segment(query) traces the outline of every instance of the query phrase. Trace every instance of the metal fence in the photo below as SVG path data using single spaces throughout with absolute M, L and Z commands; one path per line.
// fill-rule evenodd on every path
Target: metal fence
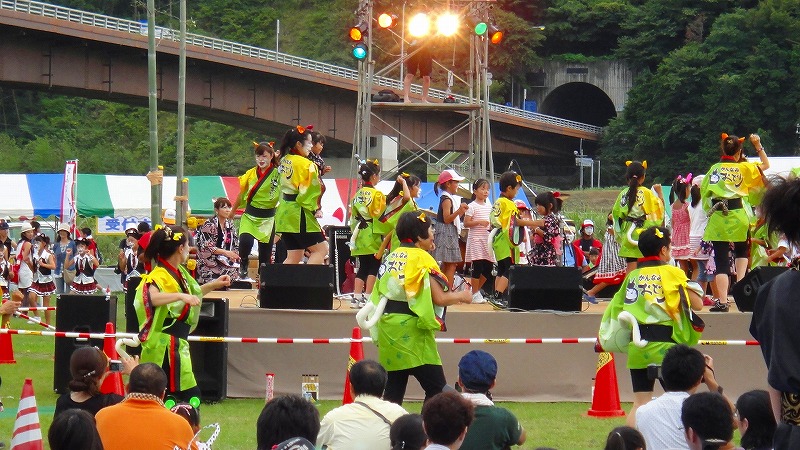
M 190 45 L 274 62 L 352 80 L 358 80 L 358 71 L 353 69 L 308 59 L 253 46 L 187 32 L 186 43 Z M 117 18 L 41 2 L 26 0 L 0 0 L 0 9 L 4 9 L 63 20 L 123 32 L 146 35 L 148 31 L 146 23 Z M 603 128 L 596 126 L 531 112 L 516 108 L 489 102 L 488 107 L 490 111 L 552 125 L 598 134 L 602 133 Z M 171 28 L 156 27 L 156 37 L 161 40 L 179 41 L 179 32 Z M 398 80 L 385 77 L 375 77 L 375 83 L 382 87 L 402 90 L 402 83 Z M 443 99 L 448 95 L 444 90 L 431 89 L 429 93 L 431 97 Z M 466 96 L 452 95 L 459 103 L 469 103 L 470 99 Z M 414 91 L 420 93 L 420 86 L 414 86 Z

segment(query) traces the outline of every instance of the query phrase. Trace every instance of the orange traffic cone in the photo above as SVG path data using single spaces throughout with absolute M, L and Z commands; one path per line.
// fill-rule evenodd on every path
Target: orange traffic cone
M 102 394 L 114 393 L 123 396 L 125 395 L 124 387 L 121 372 L 114 371 L 108 373 L 103 382 L 100 390 Z M 115 329 L 113 323 L 109 322 L 106 325 L 104 343 L 104 352 L 109 359 L 115 360 L 119 359 L 115 346 L 116 340 L 114 335 L 115 333 Z
M 16 418 L 11 443 L 11 448 L 15 450 L 43 450 L 43 443 L 37 406 L 31 379 L 26 379 L 23 387 Z
M 352 338 L 347 369 L 346 377 L 344 385 L 344 391 L 342 404 L 348 404 L 354 401 L 351 391 L 349 377 L 352 366 L 359 361 L 364 359 L 363 347 L 361 331 L 359 327 L 354 327 L 352 333 Z
M 0 336 L 0 364 L 15 364 L 14 354 L 11 334 L 6 333 L 2 333 Z
M 614 361 L 613 354 L 608 352 L 600 352 L 598 359 L 592 403 L 588 415 L 596 417 L 615 417 L 624 416 L 625 412 L 621 409 L 616 371 Z

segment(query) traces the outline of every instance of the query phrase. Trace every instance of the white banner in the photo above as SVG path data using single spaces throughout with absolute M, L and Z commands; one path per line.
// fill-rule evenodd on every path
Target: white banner
M 125 230 L 132 227 L 136 227 L 141 222 L 146 222 L 152 225 L 152 223 L 149 217 L 122 216 L 120 217 L 101 217 L 97 219 L 96 234 L 102 235 L 113 234 L 124 234 Z
M 70 160 L 66 162 L 64 176 L 64 182 L 62 186 L 60 214 L 60 222 L 69 224 L 71 230 L 75 231 L 77 214 L 77 172 L 78 160 Z

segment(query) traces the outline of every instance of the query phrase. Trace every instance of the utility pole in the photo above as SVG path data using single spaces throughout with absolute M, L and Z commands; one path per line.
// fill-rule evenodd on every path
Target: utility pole
M 183 183 L 184 175 L 185 124 L 186 86 L 186 32 L 187 0 L 180 0 L 180 36 L 179 59 L 178 96 L 177 129 L 176 170 L 176 195 L 181 199 L 176 202 L 176 224 L 183 226 L 186 221 L 186 215 L 188 208 L 188 198 L 187 185 Z
M 155 0 L 147 0 L 148 45 L 148 80 L 149 102 L 149 136 L 150 158 L 150 173 L 159 172 L 158 157 L 157 107 L 157 83 L 156 60 L 155 35 Z M 161 212 L 161 182 L 155 183 L 151 182 L 151 221 L 155 224 L 160 222 Z

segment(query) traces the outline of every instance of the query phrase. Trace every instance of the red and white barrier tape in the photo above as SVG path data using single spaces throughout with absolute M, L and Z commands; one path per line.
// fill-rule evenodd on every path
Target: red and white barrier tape
M 37 311 L 55 311 L 57 307 L 51 306 L 49 307 L 21 307 L 17 308 L 17 310 L 22 312 Z
M 41 321 L 42 320 L 36 317 L 31 317 L 21 312 L 17 311 L 14 315 L 24 320 L 28 320 L 29 321 L 37 324 L 45 328 L 52 330 L 56 330 L 56 327 Z
M 372 342 L 372 338 L 366 337 L 361 339 L 343 338 L 272 338 L 238 337 L 188 336 L 187 340 L 195 342 L 249 343 L 276 344 L 349 344 L 353 342 Z M 597 338 L 436 338 L 435 342 L 443 344 L 589 344 L 594 345 Z M 23 330 L 10 329 L 0 329 L 0 334 L 10 334 L 48 336 L 67 338 L 102 339 L 107 337 L 118 338 L 133 338 L 136 334 L 119 332 L 115 334 L 75 332 Z M 700 345 L 758 346 L 758 342 L 754 340 L 699 340 Z

